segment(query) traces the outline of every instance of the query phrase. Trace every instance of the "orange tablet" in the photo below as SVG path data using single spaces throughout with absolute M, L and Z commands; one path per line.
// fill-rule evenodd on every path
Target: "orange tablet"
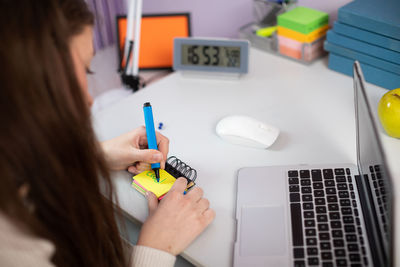
M 180 13 L 178 14 L 159 14 L 143 15 L 141 23 L 141 33 L 139 53 L 139 69 L 167 69 L 172 68 L 173 62 L 173 41 L 175 37 L 190 37 L 190 13 Z M 117 31 L 119 54 L 121 64 L 120 68 L 124 68 L 125 62 L 121 60 L 123 56 L 127 25 L 127 20 L 126 16 L 117 16 Z

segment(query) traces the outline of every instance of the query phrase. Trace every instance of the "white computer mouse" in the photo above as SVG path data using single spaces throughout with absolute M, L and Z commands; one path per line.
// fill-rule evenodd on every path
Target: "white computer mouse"
M 279 129 L 273 126 L 264 123 L 251 117 L 245 116 L 229 116 L 224 118 L 219 121 L 216 127 L 216 131 L 219 136 L 223 139 L 231 143 L 250 147 L 261 148 L 267 148 L 273 144 L 277 138 L 279 134 Z

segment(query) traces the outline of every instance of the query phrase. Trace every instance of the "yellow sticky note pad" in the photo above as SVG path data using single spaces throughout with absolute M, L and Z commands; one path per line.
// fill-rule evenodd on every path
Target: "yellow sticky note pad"
M 159 198 L 166 194 L 170 190 L 176 179 L 176 178 L 171 175 L 166 171 L 160 168 L 160 178 L 158 183 L 154 171 L 150 170 L 149 171 L 145 171 L 133 177 L 132 187 L 139 191 L 139 192 L 144 193 L 147 191 L 151 191 Z

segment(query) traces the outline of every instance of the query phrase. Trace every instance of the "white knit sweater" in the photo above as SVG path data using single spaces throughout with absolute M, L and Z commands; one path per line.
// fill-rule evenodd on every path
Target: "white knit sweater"
M 50 260 L 55 251 L 55 247 L 50 241 L 27 234 L 13 224 L 10 220 L 0 213 L 0 266 L 17 267 L 25 266 L 36 267 L 49 267 L 54 265 Z M 131 252 L 129 267 L 135 267 L 174 266 L 176 257 L 166 252 L 151 248 L 142 246 L 135 246 L 130 250 Z

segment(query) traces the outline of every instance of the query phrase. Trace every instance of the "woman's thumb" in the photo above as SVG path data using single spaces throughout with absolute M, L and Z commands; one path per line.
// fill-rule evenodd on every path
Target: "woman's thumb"
M 146 192 L 146 196 L 148 203 L 149 215 L 150 215 L 157 209 L 158 205 L 158 200 L 155 194 L 149 191 Z

